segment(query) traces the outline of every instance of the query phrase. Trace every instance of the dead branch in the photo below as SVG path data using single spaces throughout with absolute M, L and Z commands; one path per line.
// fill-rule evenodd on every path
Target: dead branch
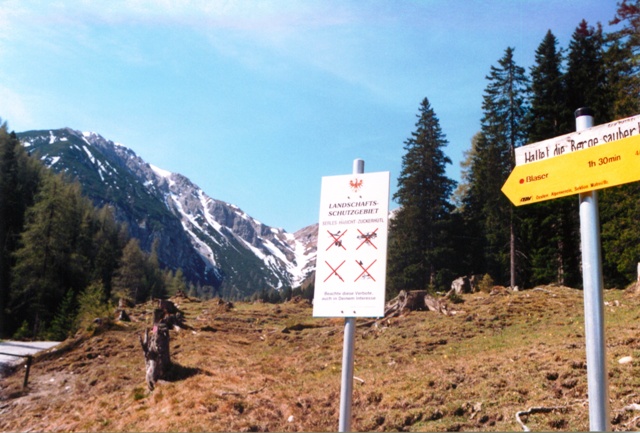
M 247 395 L 251 395 L 256 394 L 259 392 L 260 392 L 266 388 L 267 387 L 262 387 L 262 388 L 252 391 L 248 392 Z
M 632 427 L 636 427 L 636 424 L 639 419 L 640 421 L 640 416 L 637 416 L 635 417 L 627 423 L 626 424 L 627 428 Z
M 292 331 L 301 331 L 307 329 L 311 329 L 323 327 L 321 325 L 313 324 L 298 323 L 290 326 L 286 326 L 283 330 L 282 328 L 281 333 L 289 333 Z
M 515 416 L 517 421 L 523 429 L 523 431 L 527 432 L 531 431 L 523 422 L 520 417 L 524 415 L 529 415 L 537 413 L 548 413 L 553 411 L 558 410 L 564 409 L 564 407 L 532 407 L 525 411 L 521 411 L 517 412 Z
M 226 396 L 230 395 L 234 396 L 243 397 L 250 395 L 256 394 L 260 392 L 265 389 L 266 389 L 266 387 L 262 387 L 262 388 L 245 393 L 245 394 L 237 392 L 225 391 L 220 393 L 221 396 Z

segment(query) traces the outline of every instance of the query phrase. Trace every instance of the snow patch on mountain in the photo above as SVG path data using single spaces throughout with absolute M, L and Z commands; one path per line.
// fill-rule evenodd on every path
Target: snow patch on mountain
M 170 178 L 172 174 L 171 172 L 160 168 L 152 164 L 149 164 L 150 167 L 153 171 L 155 173 L 159 176 L 165 178 Z

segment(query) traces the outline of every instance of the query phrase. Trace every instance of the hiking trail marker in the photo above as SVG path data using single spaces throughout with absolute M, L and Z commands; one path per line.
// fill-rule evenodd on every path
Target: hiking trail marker
M 503 186 L 502 191 L 515 206 L 524 205 L 619 185 L 640 180 L 640 135 L 635 135 L 601 145 L 593 146 L 577 152 L 565 153 L 559 156 L 542 159 L 534 162 L 516 166 Z
M 587 369 L 590 427 L 590 431 L 610 431 L 607 363 L 604 333 L 604 312 L 602 264 L 597 190 L 640 180 L 640 115 L 593 127 L 593 112 L 587 108 L 581 108 L 576 111 L 576 132 L 520 147 L 515 150 L 516 166 L 502 187 L 502 191 L 514 205 L 518 206 L 578 194 L 580 221 Z
M 315 295 L 313 305 L 313 317 L 380 317 L 384 316 L 389 196 L 389 172 L 376 172 L 322 177 L 316 268 Z

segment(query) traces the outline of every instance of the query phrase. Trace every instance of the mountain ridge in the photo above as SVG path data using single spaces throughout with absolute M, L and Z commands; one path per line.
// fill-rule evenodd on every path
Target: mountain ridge
M 229 298 L 243 298 L 263 289 L 279 289 L 298 286 L 313 273 L 315 262 L 315 240 L 317 236 L 317 223 L 293 233 L 266 225 L 242 211 L 238 206 L 212 198 L 185 176 L 149 164 L 124 145 L 107 139 L 94 132 L 83 132 L 67 128 L 19 132 L 17 136 L 28 150 L 55 172 L 64 173 L 81 184 L 84 192 L 97 206 L 109 205 L 114 207 L 117 220 L 127 224 L 131 236 L 139 239 L 143 249 L 150 251 L 156 242 L 160 264 L 174 270 L 181 268 L 189 282 L 210 288 L 211 295 L 216 293 Z

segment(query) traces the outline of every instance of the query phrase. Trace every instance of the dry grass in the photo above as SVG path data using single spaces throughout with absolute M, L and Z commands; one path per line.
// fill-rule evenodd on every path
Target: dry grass
M 21 392 L 22 372 L 0 380 L 0 431 L 335 431 L 338 427 L 343 328 L 342 319 L 313 319 L 310 305 L 292 302 L 284 305 L 238 304 L 230 310 L 215 302 L 179 302 L 192 329 L 171 333 L 172 360 L 175 364 L 168 381 L 160 383 L 152 394 L 147 391 L 144 379 L 144 358 L 137 338 L 148 324 L 151 304 L 132 312 L 134 323 L 119 323 L 90 337 L 67 341 L 62 348 L 39 357 L 33 366 L 28 392 Z M 516 293 L 463 295 L 464 303 L 450 306 L 460 311 L 452 317 L 429 312 L 413 312 L 372 327 L 358 326 L 355 353 L 355 375 L 365 381 L 354 383 L 352 430 L 357 431 L 519 431 L 515 413 L 536 406 L 562 408 L 522 418 L 532 430 L 585 431 L 589 429 L 582 292 L 562 287 L 548 287 Z M 611 413 L 614 430 L 637 430 L 636 413 L 623 410 L 630 403 L 640 403 L 640 338 L 638 334 L 640 296 L 630 291 L 606 291 L 606 325 Z M 630 364 L 617 363 L 622 356 L 633 356 Z

